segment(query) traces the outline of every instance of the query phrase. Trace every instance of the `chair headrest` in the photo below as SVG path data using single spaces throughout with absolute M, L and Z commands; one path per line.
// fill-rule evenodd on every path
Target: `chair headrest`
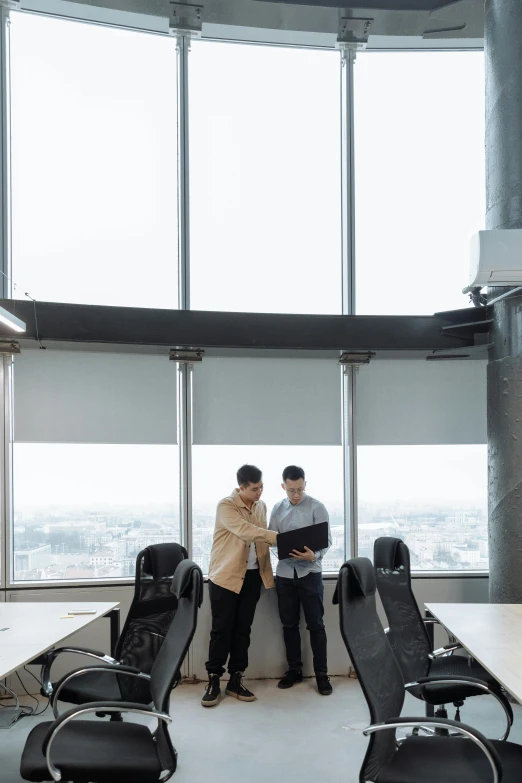
M 374 562 L 375 568 L 380 568 L 388 570 L 393 570 L 402 565 L 400 554 L 400 549 L 403 542 L 401 539 L 387 536 L 376 539 L 374 545 Z
M 370 560 L 364 557 L 358 557 L 345 562 L 341 569 L 340 576 L 343 569 L 347 570 L 351 577 L 351 597 L 355 597 L 358 595 L 366 597 L 375 594 L 376 590 L 376 584 L 374 568 Z M 339 581 L 333 597 L 333 604 L 339 604 Z
M 178 566 L 173 577 L 170 591 L 178 600 L 189 597 L 191 593 L 193 585 L 193 577 L 195 572 L 199 574 L 198 586 L 199 594 L 197 598 L 198 602 L 198 606 L 201 606 L 203 599 L 203 575 L 201 570 L 197 564 L 190 560 L 183 560 Z
M 151 573 L 154 580 L 159 580 L 172 577 L 180 563 L 187 558 L 187 552 L 179 543 L 163 543 L 147 546 L 145 550 L 150 566 Z

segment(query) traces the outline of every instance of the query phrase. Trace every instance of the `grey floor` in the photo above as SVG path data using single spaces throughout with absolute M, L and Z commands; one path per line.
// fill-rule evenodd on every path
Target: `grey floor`
M 179 753 L 178 769 L 172 780 L 179 783 L 203 783 L 207 780 L 217 783 L 267 782 L 275 776 L 286 783 L 357 783 L 359 769 L 367 743 L 361 732 L 368 722 L 368 710 L 357 681 L 345 678 L 332 678 L 334 693 L 329 697 L 318 696 L 312 680 L 307 680 L 288 691 L 277 690 L 276 681 L 268 680 L 247 683 L 259 698 L 255 703 L 241 703 L 227 696 L 216 708 L 204 709 L 199 705 L 203 689 L 202 684 L 183 684 L 173 693 L 171 705 L 172 724 L 171 731 L 173 742 Z M 37 720 L 50 720 L 49 710 L 39 718 L 24 718 L 10 729 L 0 731 L 0 774 L 2 783 L 20 783 L 19 762 L 25 739 Z M 462 712 L 462 720 L 475 726 L 493 739 L 501 735 L 504 725 L 500 709 L 489 697 L 469 699 Z M 515 722 L 510 739 L 522 743 L 522 708 L 514 704 Z M 422 704 L 409 696 L 403 710 L 403 715 L 423 715 Z

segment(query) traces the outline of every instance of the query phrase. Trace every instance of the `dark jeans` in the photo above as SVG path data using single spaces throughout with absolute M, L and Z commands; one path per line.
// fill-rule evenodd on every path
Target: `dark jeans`
M 300 609 L 302 605 L 312 648 L 314 670 L 316 674 L 327 674 L 327 641 L 323 618 L 324 614 L 323 599 L 324 591 L 322 573 L 311 573 L 304 577 L 298 578 L 294 570 L 294 578 L 276 577 L 276 588 L 280 617 L 283 627 L 285 647 L 288 665 L 291 670 L 301 670 L 303 666 L 301 656 L 301 641 L 299 628 L 300 616 Z
M 209 650 L 209 659 L 206 664 L 207 672 L 222 676 L 225 671 L 225 666 L 228 657 L 228 673 L 245 672 L 248 665 L 248 651 L 250 643 L 250 634 L 256 608 L 260 595 L 262 580 L 258 569 L 246 570 L 243 586 L 239 594 L 219 586 L 209 580 L 209 590 L 212 618 L 212 626 Z

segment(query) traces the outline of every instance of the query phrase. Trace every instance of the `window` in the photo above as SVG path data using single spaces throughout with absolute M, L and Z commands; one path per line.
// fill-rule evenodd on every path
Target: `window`
M 373 559 L 373 547 L 375 539 L 380 536 L 394 536 L 403 539 L 410 549 L 412 570 L 488 570 L 487 489 L 487 445 L 433 445 L 409 446 L 359 446 L 357 451 L 358 467 L 358 533 L 359 555 Z
M 165 308 L 177 308 L 177 267 L 176 44 L 172 38 L 29 14 L 11 13 L 12 190 L 12 243 L 14 296 L 23 298 L 25 291 L 38 300 L 94 304 Z
M 132 444 L 113 444 L 15 443 L 13 464 L 14 484 L 14 516 L 13 569 L 15 581 L 42 580 L 108 579 L 118 577 L 134 577 L 136 558 L 139 551 L 148 545 L 180 539 L 178 472 L 178 452 L 176 446 Z
M 264 488 L 263 498 L 270 513 L 274 504 L 285 497 L 281 486 L 283 469 L 289 464 L 299 464 L 306 472 L 308 493 L 325 503 L 330 516 L 333 544 L 322 563 L 325 570 L 337 570 L 344 561 L 344 512 L 343 457 L 341 441 L 341 391 L 340 370 L 334 359 L 252 359 L 206 358 L 194 370 L 194 444 L 192 453 L 193 507 L 193 555 L 204 571 L 208 570 L 217 503 L 236 488 L 236 470 L 244 463 L 256 464 L 263 472 Z
M 482 52 L 438 52 L 374 53 L 357 54 L 354 71 L 355 169 L 356 310 L 358 314 L 427 314 L 466 306 L 469 299 L 460 292 L 469 282 L 470 239 L 473 233 L 484 228 L 485 205 L 484 104 L 484 69 Z
M 375 360 L 370 366 L 361 368 L 357 381 L 356 400 L 358 507 L 358 550 L 360 555 L 372 558 L 374 541 L 379 536 L 390 535 L 402 538 L 410 548 L 413 570 L 486 570 L 488 566 L 486 407 L 486 361 L 475 361 L 427 363 L 421 360 Z
M 76 352 L 49 348 L 45 351 L 28 350 L 14 360 L 14 394 L 13 497 L 14 519 L 12 561 L 14 581 L 109 579 L 134 576 L 136 554 L 146 545 L 180 539 L 179 494 L 179 458 L 176 443 L 176 371 L 167 358 L 148 355 Z
M 333 545 L 324 557 L 323 566 L 324 571 L 337 571 L 344 561 L 344 518 L 343 463 L 341 446 L 255 446 L 208 446 L 198 445 L 193 447 L 193 558 L 207 574 L 214 528 L 216 507 L 219 501 L 231 493 L 237 486 L 236 471 L 243 463 L 256 464 L 263 472 L 264 489 L 262 499 L 267 505 L 268 522 L 274 504 L 287 497 L 281 487 L 283 469 L 289 464 L 301 465 L 305 471 L 307 480 L 307 493 L 323 502 L 329 513 Z M 275 568 L 277 561 L 274 555 L 272 559 Z
M 340 61 L 338 52 L 207 42 L 193 42 L 189 70 L 190 132 L 191 308 L 201 310 L 289 313 L 341 313 L 340 132 Z

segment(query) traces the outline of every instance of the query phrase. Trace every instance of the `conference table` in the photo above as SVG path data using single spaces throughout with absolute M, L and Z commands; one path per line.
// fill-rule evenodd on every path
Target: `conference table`
M 114 650 L 114 646 L 119 633 L 119 617 L 118 602 L 12 602 L 0 603 L 0 681 L 24 665 L 33 662 L 49 650 L 101 617 L 108 617 L 110 621 L 111 643 L 111 654 Z M 82 610 L 95 613 L 83 614 L 71 614 Z
M 522 640 L 522 605 L 516 604 L 425 603 L 425 607 L 428 613 L 434 617 L 457 639 L 473 658 L 481 664 L 518 702 L 522 704 L 522 668 L 520 664 L 520 647 Z

